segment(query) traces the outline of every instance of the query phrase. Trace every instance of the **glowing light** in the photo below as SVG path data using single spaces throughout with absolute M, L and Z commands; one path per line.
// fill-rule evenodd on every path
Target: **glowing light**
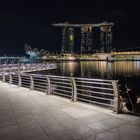
M 71 33 L 70 37 L 70 41 L 73 41 L 74 39 L 74 37 Z

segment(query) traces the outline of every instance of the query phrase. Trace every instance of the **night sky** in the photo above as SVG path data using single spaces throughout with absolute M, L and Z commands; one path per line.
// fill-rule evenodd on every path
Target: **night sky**
M 114 47 L 119 48 L 127 48 L 140 47 L 140 19 L 139 12 L 140 14 L 139 4 L 134 0 L 130 1 L 126 0 L 120 0 L 122 1 L 116 0 L 43 0 L 45 1 L 37 0 L 32 0 L 22 1 L 24 0 L 13 1 L 1 0 L 0 3 L 0 54 L 3 55 L 5 54 L 10 55 L 14 54 L 15 55 L 24 55 L 24 44 L 27 43 L 33 48 L 45 49 L 52 51 L 56 50 L 60 50 L 61 44 L 61 28 L 56 28 L 51 26 L 52 23 L 66 22 L 67 21 L 71 23 L 96 23 L 106 21 L 115 23 L 115 26 L 113 27 L 114 37 L 113 36 L 114 42 Z

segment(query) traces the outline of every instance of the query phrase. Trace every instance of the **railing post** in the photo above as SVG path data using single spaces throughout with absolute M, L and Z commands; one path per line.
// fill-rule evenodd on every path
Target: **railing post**
M 51 93 L 51 85 L 49 76 L 47 74 L 46 78 L 47 82 L 47 94 L 50 95 Z
M 27 66 L 25 64 L 25 72 L 27 72 Z
M 75 102 L 77 101 L 77 89 L 75 80 L 72 76 L 71 80 L 72 88 L 72 96 L 71 100 Z
M 5 77 L 4 72 L 2 76 L 2 81 L 5 82 Z
M 20 73 L 20 67 L 18 67 L 18 73 Z
M 113 111 L 117 113 L 117 115 L 120 111 L 120 97 L 119 88 L 118 81 L 112 81 L 113 88 L 114 94 L 114 107 Z
M 30 73 L 30 90 L 33 90 L 34 88 L 34 82 L 33 77 Z
M 12 66 L 10 69 L 10 74 L 12 71 Z
M 9 84 L 12 84 L 13 82 L 12 78 L 12 74 L 10 72 L 9 77 Z
M 18 74 L 18 86 L 21 87 L 21 76 L 22 75 Z

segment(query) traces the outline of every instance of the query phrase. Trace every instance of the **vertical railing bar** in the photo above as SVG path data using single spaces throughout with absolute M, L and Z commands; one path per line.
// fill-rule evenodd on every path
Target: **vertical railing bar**
M 119 88 L 118 81 L 112 81 L 112 85 L 114 90 L 114 107 L 113 111 L 117 113 L 117 115 L 120 111 L 120 97 Z
M 22 83 L 21 79 L 21 76 L 19 72 L 18 77 L 18 86 L 21 87 L 21 81 Z
M 13 82 L 12 78 L 12 74 L 10 72 L 9 77 L 9 84 L 12 84 Z
M 49 76 L 47 74 L 46 78 L 47 82 L 47 91 L 46 89 L 47 95 L 53 94 L 51 92 L 51 85 Z
M 30 75 L 30 90 L 33 90 L 34 88 L 34 82 L 33 75 L 30 74 L 29 77 Z
M 3 73 L 2 77 L 2 81 L 5 82 L 5 74 Z
M 72 78 L 69 79 L 71 79 L 72 89 L 72 95 L 71 100 L 75 102 L 77 101 L 77 89 L 75 79 L 73 76 Z

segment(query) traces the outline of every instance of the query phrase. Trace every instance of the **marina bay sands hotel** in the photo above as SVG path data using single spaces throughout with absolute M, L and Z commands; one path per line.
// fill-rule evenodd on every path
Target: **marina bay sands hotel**
M 98 42 L 100 42 L 98 46 L 98 50 L 103 53 L 110 53 L 112 49 L 112 27 L 114 24 L 115 23 L 101 22 L 103 23 L 93 24 L 77 24 L 61 23 L 51 24 L 56 27 L 61 27 L 62 29 L 62 47 L 61 49 L 62 53 L 74 53 L 75 37 L 76 39 L 75 34 L 74 32 L 75 28 L 79 28 L 81 33 L 80 37 L 81 41 L 80 46 L 80 50 L 81 54 L 91 53 L 95 51 L 94 42 L 93 32 L 95 28 L 97 29 L 98 27 L 99 31 L 100 35 L 99 34 Z

